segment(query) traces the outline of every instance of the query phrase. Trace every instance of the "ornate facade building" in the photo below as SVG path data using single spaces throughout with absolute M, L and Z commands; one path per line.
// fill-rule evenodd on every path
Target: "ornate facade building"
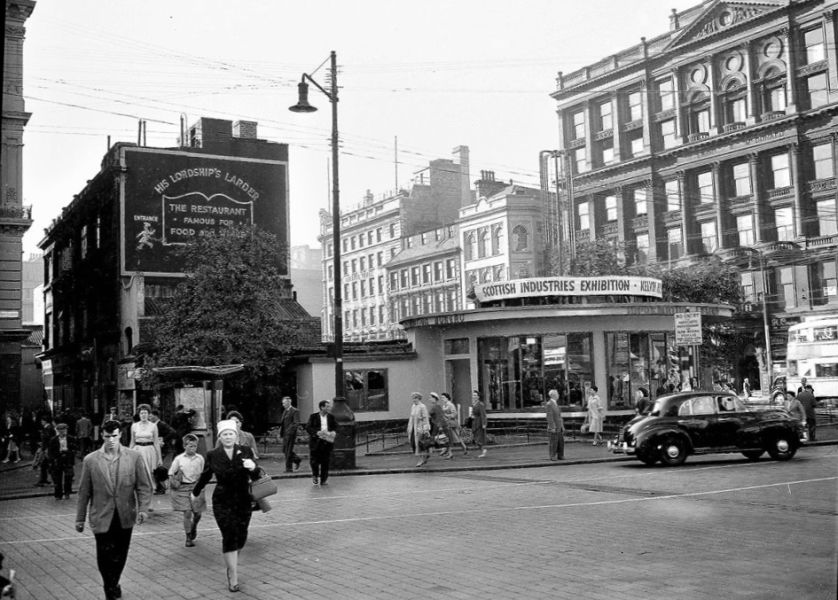
M 437 159 L 430 162 L 428 167 L 415 174 L 409 191 L 402 189 L 377 200 L 369 191 L 360 206 L 341 212 L 341 240 L 343 328 L 344 340 L 352 342 L 380 341 L 401 339 L 405 336 L 392 309 L 386 264 L 406 247 L 409 239 L 418 234 L 435 230 L 454 223 L 457 219 L 459 209 L 473 202 L 469 181 L 469 151 L 467 146 L 459 146 L 453 150 L 458 160 Z M 323 249 L 323 310 L 321 322 L 324 341 L 332 341 L 334 336 L 334 274 L 331 215 L 321 210 L 320 242 Z
M 20 412 L 23 404 L 21 377 L 21 345 L 32 333 L 22 326 L 22 238 L 32 223 L 30 206 L 23 206 L 22 172 L 24 128 L 30 116 L 26 111 L 23 95 L 23 48 L 25 32 L 24 24 L 34 10 L 35 0 L 5 0 L 5 28 L 3 62 L 2 149 L 0 164 L 2 171 L 2 195 L 0 199 L 0 416 L 9 411 Z M 41 398 L 27 399 L 40 405 Z
M 787 326 L 813 314 L 838 314 L 836 191 L 836 138 L 838 127 L 838 60 L 835 0 L 773 0 L 731 2 L 708 0 L 684 11 L 671 13 L 669 31 L 571 73 L 559 73 L 553 98 L 558 102 L 561 154 L 566 173 L 563 199 L 570 218 L 569 238 L 606 238 L 621 244 L 630 263 L 686 264 L 712 254 L 739 263 L 744 294 L 743 323 L 754 330 L 754 341 L 737 377 L 766 378 L 764 355 L 774 356 L 774 375 L 783 367 Z M 772 353 L 764 353 L 763 316 L 767 317 Z

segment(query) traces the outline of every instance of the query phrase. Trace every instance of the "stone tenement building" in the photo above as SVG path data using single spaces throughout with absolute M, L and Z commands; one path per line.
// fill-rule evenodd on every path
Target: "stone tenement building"
M 742 265 L 741 281 L 746 300 L 740 322 L 756 333 L 737 376 L 757 381 L 765 377 L 761 297 L 765 293 L 775 374 L 784 363 L 787 325 L 815 314 L 826 316 L 838 314 L 836 192 L 836 125 L 838 121 L 838 51 L 836 47 L 836 0 L 773 0 L 729 2 L 709 0 L 681 12 L 672 11 L 669 30 L 571 73 L 559 73 L 553 98 L 557 101 L 560 130 L 559 149 L 566 169 L 564 201 L 572 223 L 567 233 L 572 238 L 605 238 L 624 244 L 628 262 L 681 265 L 714 254 Z

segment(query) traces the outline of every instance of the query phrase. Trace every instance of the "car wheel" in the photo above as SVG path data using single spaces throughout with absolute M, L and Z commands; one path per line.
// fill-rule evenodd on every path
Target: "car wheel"
M 747 459 L 751 461 L 758 461 L 764 452 L 762 449 L 757 451 L 746 451 L 742 453 Z
M 675 436 L 671 436 L 664 439 L 660 447 L 660 459 L 662 463 L 668 466 L 677 466 L 683 464 L 686 458 L 687 452 L 687 446 L 685 442 L 682 438 Z
M 795 456 L 798 446 L 798 444 L 794 437 L 786 433 L 782 433 L 775 436 L 768 448 L 768 452 L 772 459 L 777 460 L 789 460 Z
M 636 455 L 638 459 L 648 466 L 652 466 L 657 462 L 658 458 L 653 452 L 642 451 L 638 451 Z

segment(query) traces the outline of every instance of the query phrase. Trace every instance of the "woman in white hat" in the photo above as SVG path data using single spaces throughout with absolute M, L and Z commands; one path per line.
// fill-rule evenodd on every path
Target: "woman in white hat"
M 222 445 L 207 452 L 204 470 L 192 491 L 192 501 L 197 503 L 199 495 L 214 474 L 217 482 L 212 498 L 214 516 L 222 535 L 222 551 L 226 567 L 227 585 L 230 592 L 240 592 L 238 581 L 238 554 L 246 543 L 252 510 L 252 501 L 249 490 L 249 484 L 252 479 L 258 478 L 257 467 L 251 449 L 236 443 L 238 434 L 236 422 L 230 419 L 217 422 L 217 431 Z

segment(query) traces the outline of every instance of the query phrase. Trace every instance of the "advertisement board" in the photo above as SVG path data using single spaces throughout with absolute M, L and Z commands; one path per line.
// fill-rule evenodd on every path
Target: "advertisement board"
M 626 276 L 600 276 L 596 277 L 547 277 L 510 280 L 476 285 L 473 291 L 478 302 L 486 302 L 526 297 L 565 296 L 593 296 L 618 295 L 643 296 L 657 298 L 662 298 L 662 283 L 659 279 L 644 277 Z
M 122 197 L 122 267 L 124 273 L 141 272 L 147 275 L 169 275 L 183 272 L 183 265 L 174 250 L 202 236 L 212 235 L 232 226 L 254 224 L 278 236 L 278 248 L 288 248 L 288 232 L 287 161 L 210 155 L 186 150 L 168 150 L 153 148 L 124 148 L 122 158 L 125 169 Z M 287 259 L 278 263 L 283 274 L 288 272 Z

